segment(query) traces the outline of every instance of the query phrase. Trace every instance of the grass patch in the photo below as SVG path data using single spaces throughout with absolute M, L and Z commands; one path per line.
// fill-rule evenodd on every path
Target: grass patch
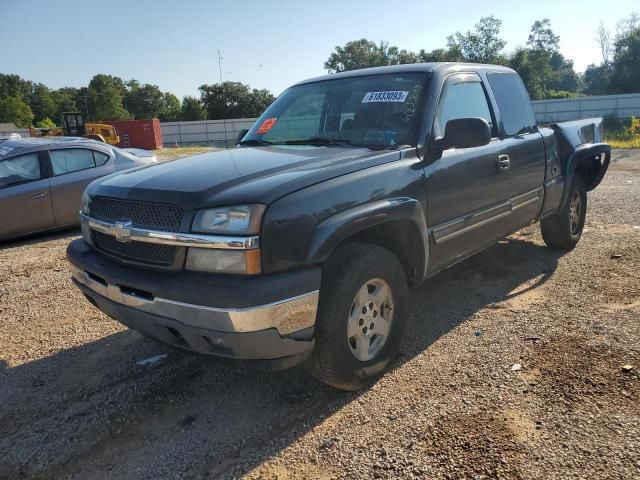
M 605 136 L 606 142 L 609 143 L 612 148 L 621 149 L 625 149 L 640 148 L 640 136 L 626 138 L 616 137 L 614 136 L 610 138 L 606 135 Z
M 186 147 L 166 148 L 154 150 L 155 155 L 160 162 L 177 159 L 185 157 L 218 150 L 220 149 L 213 147 L 200 146 L 202 147 Z

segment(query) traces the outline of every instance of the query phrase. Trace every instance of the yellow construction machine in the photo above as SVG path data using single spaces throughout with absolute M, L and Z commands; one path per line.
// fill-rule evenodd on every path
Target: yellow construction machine
M 114 127 L 108 124 L 90 123 L 85 123 L 81 112 L 63 112 L 61 120 L 61 127 L 47 128 L 39 128 L 29 127 L 31 137 L 54 136 L 64 136 L 81 137 L 95 139 L 111 145 L 116 145 L 121 141 Z

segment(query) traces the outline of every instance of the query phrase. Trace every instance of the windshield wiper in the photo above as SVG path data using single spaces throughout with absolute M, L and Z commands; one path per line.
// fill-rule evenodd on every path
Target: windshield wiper
M 283 142 L 283 144 L 290 145 L 312 145 L 325 146 L 330 145 L 352 145 L 351 141 L 344 139 L 335 139 L 323 137 L 311 137 L 313 138 L 294 140 L 290 140 Z
M 273 145 L 273 143 L 268 141 L 262 140 L 252 139 L 248 139 L 250 140 L 244 140 L 238 143 L 238 145 L 247 146 L 268 146 Z

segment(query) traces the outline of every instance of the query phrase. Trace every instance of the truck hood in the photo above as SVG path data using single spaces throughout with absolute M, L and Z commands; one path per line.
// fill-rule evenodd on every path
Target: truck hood
M 188 210 L 213 206 L 252 203 L 268 204 L 289 193 L 322 181 L 373 166 L 397 160 L 402 156 L 400 151 L 374 151 L 363 148 L 292 146 L 272 146 L 266 147 L 247 147 L 213 152 L 130 170 L 105 177 L 94 182 L 88 188 L 89 194 L 135 200 L 177 204 Z

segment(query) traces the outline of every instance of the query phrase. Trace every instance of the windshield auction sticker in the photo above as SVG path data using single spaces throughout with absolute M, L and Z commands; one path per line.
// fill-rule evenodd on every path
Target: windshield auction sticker
M 409 91 L 379 91 L 377 92 L 367 92 L 364 96 L 362 103 L 370 103 L 387 102 L 404 103 L 407 98 Z
M 277 121 L 277 117 L 272 117 L 264 120 L 256 132 L 258 134 L 264 134 L 271 130 Z

